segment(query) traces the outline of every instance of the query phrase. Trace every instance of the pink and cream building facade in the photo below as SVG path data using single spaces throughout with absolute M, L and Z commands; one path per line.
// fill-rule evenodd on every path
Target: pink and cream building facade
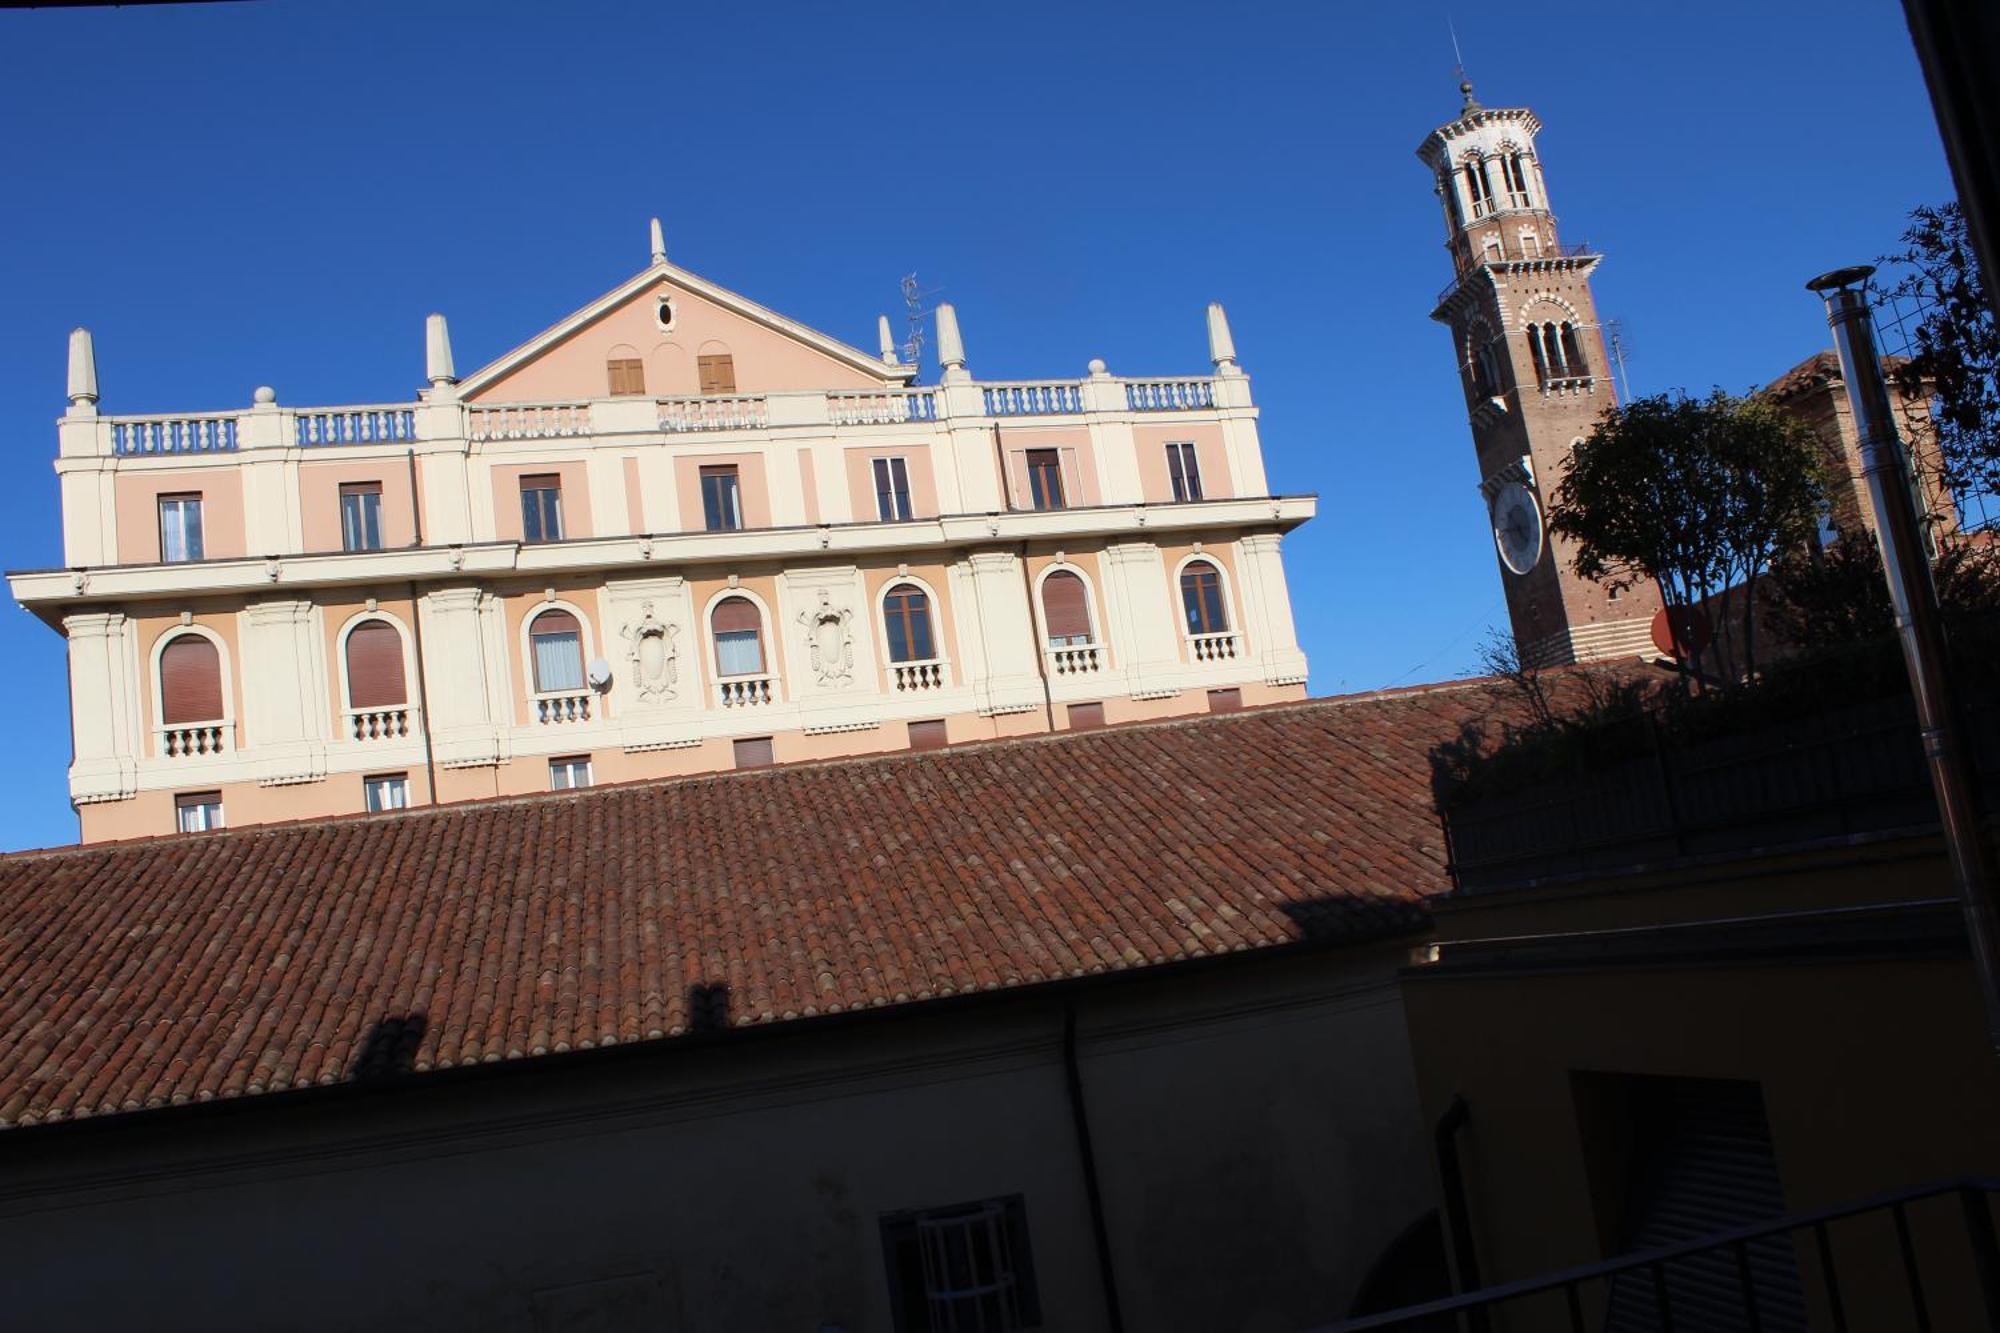
M 936 310 L 939 383 L 918 386 L 881 320 L 878 356 L 814 331 L 668 262 L 656 223 L 649 267 L 487 367 L 460 379 L 440 315 L 426 329 L 427 388 L 414 402 L 294 409 L 263 388 L 247 410 L 136 417 L 101 413 L 92 336 L 72 334 L 68 410 L 58 425 L 65 567 L 10 575 L 14 596 L 67 638 L 74 742 L 69 788 L 87 842 L 1028 734 L 1303 697 L 1305 676 L 1281 560 L 1281 536 L 1314 513 L 1312 497 L 1277 495 L 1266 478 L 1251 393 L 1220 306 L 1208 307 L 1209 372 L 1169 378 L 1120 378 L 1094 360 L 1082 378 L 1006 383 L 974 379 L 952 307 Z

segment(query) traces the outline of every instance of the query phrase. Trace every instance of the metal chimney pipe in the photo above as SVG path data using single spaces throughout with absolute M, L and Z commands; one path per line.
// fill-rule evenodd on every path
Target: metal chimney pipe
M 1823 296 L 1857 427 L 1864 472 L 1879 522 L 1883 561 L 1945 839 L 1957 881 L 1974 968 L 1984 1002 L 1990 1046 L 2000 1056 L 2000 910 L 1964 740 L 1950 692 L 1941 622 L 1903 445 L 1897 432 L 1865 290 L 1872 266 L 1841 269 L 1813 279 L 1806 287 Z

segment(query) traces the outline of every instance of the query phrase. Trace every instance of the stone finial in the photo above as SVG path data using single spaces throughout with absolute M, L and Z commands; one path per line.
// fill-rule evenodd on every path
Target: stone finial
M 1233 373 L 1237 371 L 1236 352 L 1224 308 L 1220 303 L 1212 302 L 1207 305 L 1207 327 L 1210 357 L 1218 373 Z
M 277 402 L 275 389 L 267 384 L 255 388 L 253 392 L 253 404 L 259 406 L 274 406 Z
M 892 328 L 888 316 L 882 314 L 878 319 L 878 335 L 881 359 L 885 364 L 893 366 L 899 364 L 898 351 L 892 335 Z
M 1091 358 L 1087 364 L 1087 371 L 1091 378 L 1104 378 L 1108 376 L 1108 367 L 1106 361 L 1102 358 Z
M 72 407 L 95 406 L 99 396 L 93 337 L 87 328 L 79 327 L 72 330 L 69 340 L 68 355 L 68 398 Z
M 654 264 L 666 263 L 667 257 L 663 227 L 660 217 L 650 218 L 650 233 L 651 259 Z
M 936 308 L 937 350 L 940 365 L 947 377 L 961 380 L 968 377 L 965 368 L 966 356 L 954 305 L 941 302 Z
M 446 317 L 440 313 L 431 313 L 426 320 L 426 372 L 429 382 L 435 387 L 453 384 L 457 382 Z

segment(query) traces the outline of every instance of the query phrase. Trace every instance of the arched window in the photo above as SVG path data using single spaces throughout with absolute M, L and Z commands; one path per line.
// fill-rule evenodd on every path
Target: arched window
M 1560 325 L 1560 341 L 1565 367 L 1565 374 L 1570 377 L 1584 377 L 1590 373 L 1583 353 L 1577 328 L 1573 323 L 1566 321 Z
M 729 597 L 716 604 L 711 614 L 711 624 L 715 645 L 717 674 L 723 677 L 766 674 L 762 644 L 762 617 L 755 604 L 743 597 Z
M 1551 368 L 1544 341 L 1543 324 L 1530 323 L 1526 327 L 1529 348 L 1539 384 L 1546 385 L 1551 376 Z
M 349 707 L 357 710 L 402 707 L 408 702 L 401 636 L 395 626 L 384 620 L 369 620 L 355 626 L 346 636 L 345 653 Z
M 1528 207 L 1532 205 L 1525 164 L 1522 154 L 1516 152 L 1508 155 L 1503 161 L 1503 173 L 1507 181 L 1514 205 L 1518 207 Z
M 539 693 L 578 692 L 584 689 L 584 672 L 581 625 L 574 615 L 565 610 L 549 609 L 534 617 L 529 630 L 535 690 Z
M 220 656 L 215 644 L 202 634 L 184 633 L 168 641 L 160 655 L 159 662 L 162 714 L 162 725 L 173 726 L 219 721 L 225 717 Z
M 889 653 L 892 662 L 901 663 L 933 660 L 936 656 L 928 597 L 921 589 L 911 584 L 897 584 L 884 596 L 883 609 Z
M 1081 578 L 1065 569 L 1050 574 L 1043 582 L 1041 589 L 1045 622 L 1050 646 L 1058 648 L 1091 644 L 1094 640 L 1087 591 Z
M 1193 561 L 1184 568 L 1180 581 L 1187 632 L 1192 635 L 1223 633 L 1229 629 L 1219 570 L 1208 561 Z

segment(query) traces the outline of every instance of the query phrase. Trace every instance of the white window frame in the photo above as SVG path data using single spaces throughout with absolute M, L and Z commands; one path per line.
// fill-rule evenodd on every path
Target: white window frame
M 591 619 L 582 608 L 566 600 L 537 600 L 521 617 L 519 636 L 525 694 L 530 701 L 559 698 L 570 698 L 590 691 L 588 674 L 590 663 L 596 655 Z M 532 625 L 544 613 L 551 610 L 566 611 L 578 620 L 579 630 L 582 682 L 576 689 L 539 690 L 535 672 Z
M 1176 491 L 1172 498 L 1175 503 L 1195 503 L 1205 498 L 1197 441 L 1192 440 L 1166 441 L 1165 446 L 1169 457 L 1168 474 L 1170 489 L 1174 487 L 1174 460 L 1178 457 L 1183 483 L 1180 491 L 1191 490 L 1195 493 L 1190 495 Z
M 551 757 L 548 762 L 550 790 L 578 790 L 591 787 L 594 781 L 591 758 L 587 755 Z M 580 767 L 582 782 L 576 781 L 576 773 Z
M 879 522 L 909 521 L 915 516 L 906 458 L 900 455 L 875 457 L 871 463 L 871 478 L 874 482 Z M 888 492 L 890 499 L 904 512 L 896 513 L 882 513 L 884 490 L 879 473 L 886 472 L 889 483 Z M 900 480 L 900 488 L 895 484 Z
M 364 778 L 364 807 L 370 814 L 410 808 L 410 785 L 407 773 L 372 775 Z M 376 799 L 379 791 L 390 798 L 378 804 Z
M 224 807 L 221 795 L 218 791 L 213 802 L 204 802 L 198 805 L 182 805 L 180 799 L 181 795 L 193 795 L 198 793 L 177 793 L 175 799 L 177 831 L 181 833 L 192 833 L 218 830 L 224 828 Z M 199 826 L 191 827 L 186 817 L 190 811 L 202 811 Z
M 159 530 L 160 563 L 192 563 L 205 559 L 205 495 L 201 492 L 187 493 L 163 493 L 156 496 L 156 511 Z M 176 534 L 182 554 L 170 554 L 168 519 L 169 505 L 174 505 L 177 521 Z M 187 515 L 192 510 L 197 534 L 192 554 L 188 554 Z

